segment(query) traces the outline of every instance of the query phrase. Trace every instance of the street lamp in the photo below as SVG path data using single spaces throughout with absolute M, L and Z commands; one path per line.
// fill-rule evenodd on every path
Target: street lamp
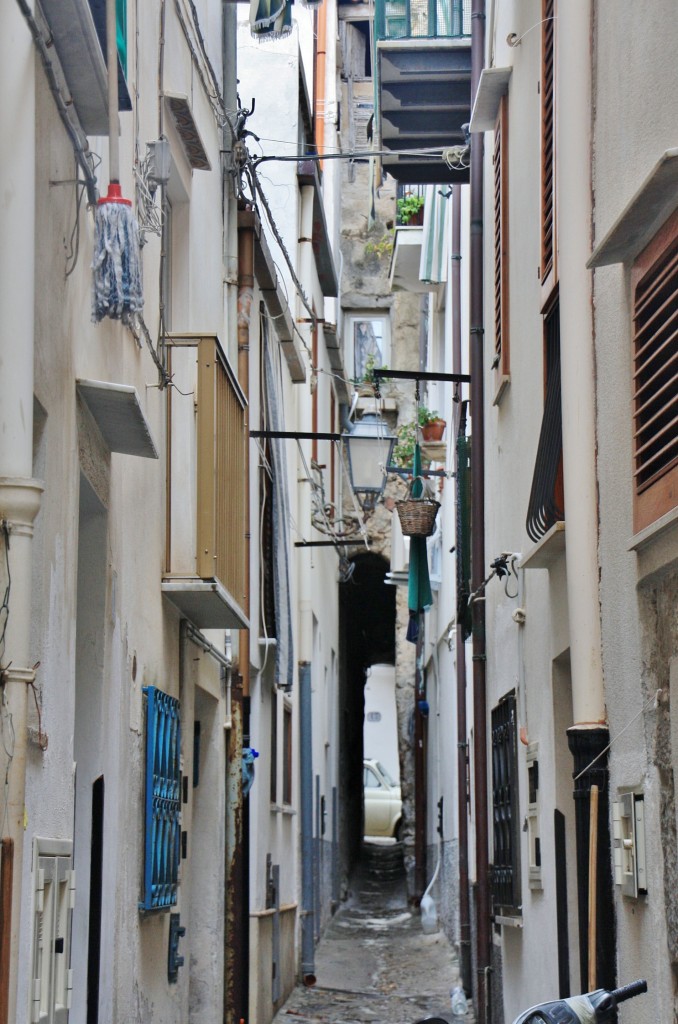
M 392 452 L 397 438 L 388 433 L 388 426 L 377 412 L 366 412 L 361 419 L 348 425 L 347 432 L 342 435 L 348 458 L 349 475 L 352 488 L 363 511 L 372 511 L 383 492 L 386 480 L 386 467 L 390 464 Z

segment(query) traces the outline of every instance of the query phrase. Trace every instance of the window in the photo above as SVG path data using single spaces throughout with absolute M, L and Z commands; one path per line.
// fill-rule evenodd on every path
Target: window
M 545 402 L 531 492 L 529 501 L 526 528 L 531 539 L 536 542 L 557 522 L 564 519 L 564 502 L 562 452 L 562 422 L 561 405 L 559 305 L 557 300 L 548 311 L 544 318 Z
M 370 369 L 387 366 L 390 358 L 390 324 L 388 316 L 371 312 L 347 316 L 348 332 L 346 351 L 348 365 L 353 364 L 353 376 L 356 381 L 362 380 Z
M 504 390 L 510 379 L 509 352 L 509 289 L 508 218 L 508 98 L 505 94 L 501 99 L 495 127 L 493 161 L 494 185 L 494 315 L 495 352 L 492 365 L 495 372 L 495 405 L 499 402 Z
M 286 701 L 283 707 L 283 804 L 288 805 L 292 804 L 292 708 Z
M 164 910 L 176 905 L 177 901 L 181 838 L 180 814 L 181 784 L 179 700 L 151 685 L 143 690 L 147 700 L 146 731 L 145 814 L 145 843 L 143 897 L 139 905 L 143 911 Z
M 557 278 L 556 264 L 555 152 L 555 0 L 542 0 L 542 65 L 541 88 L 541 256 L 540 277 L 543 286 L 550 290 Z
M 529 744 L 527 751 L 527 758 L 528 788 L 526 821 L 527 825 L 528 846 L 529 884 L 531 890 L 542 890 L 541 853 L 541 842 L 539 818 L 539 773 L 538 744 Z
M 517 720 L 515 692 L 510 692 L 492 711 L 491 725 L 492 739 L 492 798 L 494 853 L 493 876 L 493 902 L 495 911 L 516 911 L 520 909 L 520 877 L 517 755 Z
M 634 530 L 638 532 L 675 507 L 678 501 L 678 215 L 674 214 L 635 262 L 632 275 L 633 317 L 633 435 L 634 457 Z
M 270 749 L 270 801 L 273 805 L 277 804 L 278 759 L 278 703 L 277 694 L 274 690 L 272 694 L 271 705 Z
M 34 897 L 33 920 L 33 959 L 31 992 L 32 1008 L 31 1020 L 54 1024 L 67 1020 L 71 1004 L 72 972 L 70 968 L 71 925 L 75 894 L 75 874 L 72 868 L 72 845 L 69 841 L 35 838 L 33 854 L 33 879 Z

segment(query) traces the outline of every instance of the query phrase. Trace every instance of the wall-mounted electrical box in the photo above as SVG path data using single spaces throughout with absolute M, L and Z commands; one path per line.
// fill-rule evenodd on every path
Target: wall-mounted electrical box
M 613 826 L 615 883 L 621 886 L 622 894 L 634 899 L 647 892 L 644 813 L 644 799 L 642 794 L 630 792 L 620 794 L 617 802 L 613 803 Z

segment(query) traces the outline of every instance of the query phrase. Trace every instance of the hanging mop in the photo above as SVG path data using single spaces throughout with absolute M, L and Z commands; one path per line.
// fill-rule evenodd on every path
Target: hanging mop
M 117 49 L 116 0 L 106 0 L 106 26 L 107 48 L 109 126 L 109 185 L 107 195 L 99 199 L 95 212 L 94 252 L 92 265 L 93 273 L 93 321 L 100 322 L 105 316 L 115 319 L 126 319 L 129 315 L 142 311 L 143 305 L 141 263 L 138 224 L 133 214 L 131 201 L 123 197 L 119 179 L 118 61 Z

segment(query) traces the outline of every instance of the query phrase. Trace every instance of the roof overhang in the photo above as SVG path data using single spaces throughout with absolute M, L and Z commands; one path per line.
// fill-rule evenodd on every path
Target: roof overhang
M 318 170 L 317 162 L 309 160 L 300 160 L 298 164 L 297 173 L 299 184 L 313 187 L 313 220 L 312 245 L 322 292 L 325 297 L 338 297 L 338 280 L 334 263 L 325 214 L 322 191 Z
M 664 152 L 648 176 L 601 241 L 596 245 L 587 263 L 588 269 L 619 263 L 630 263 L 638 256 L 663 224 L 678 206 L 678 149 L 674 148 Z

